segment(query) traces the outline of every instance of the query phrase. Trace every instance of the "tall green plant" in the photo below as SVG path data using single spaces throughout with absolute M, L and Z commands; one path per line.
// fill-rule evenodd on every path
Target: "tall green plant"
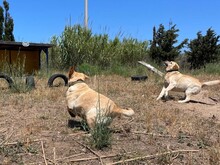
M 51 41 L 54 46 L 51 51 L 51 64 L 55 67 L 57 66 L 60 70 L 68 67 L 71 65 L 79 65 L 85 63 L 98 66 L 101 69 L 107 70 L 113 66 L 119 65 L 123 65 L 134 66 L 138 65 L 137 61 L 145 59 L 148 54 L 148 41 L 141 42 L 136 39 L 130 38 L 121 40 L 119 37 L 115 37 L 113 40 L 109 38 L 108 34 L 97 34 L 93 35 L 91 30 L 84 28 L 79 25 L 71 26 L 66 26 L 62 35 L 58 37 L 54 36 Z
M 135 66 L 137 65 L 137 61 L 143 60 L 148 54 L 148 42 L 146 41 L 141 42 L 136 39 L 130 38 L 129 39 L 125 38 L 124 38 L 121 44 L 121 50 L 119 58 L 120 63 L 124 65 Z
M 107 113 L 108 114 L 110 110 L 109 111 L 109 107 L 108 103 L 106 106 L 106 110 L 102 109 L 101 104 L 100 95 L 98 95 L 98 100 L 99 100 L 97 104 L 96 110 L 97 115 L 95 121 L 95 125 L 93 129 L 91 129 L 91 133 L 90 142 L 92 146 L 98 149 L 102 149 L 102 148 L 110 146 L 112 141 L 112 133 L 110 129 L 108 127 L 112 121 L 112 119 L 111 117 L 107 117 Z
M 66 26 L 64 30 L 64 31 L 60 37 L 53 37 L 51 43 L 55 44 L 57 46 L 52 49 L 53 56 L 56 60 L 54 58 L 53 61 L 55 63 L 59 63 L 60 68 L 67 68 L 72 65 L 78 65 L 82 63 L 90 53 L 88 48 L 92 33 L 91 32 L 91 31 L 84 28 L 79 25 L 76 25 L 72 27 L 70 26 Z

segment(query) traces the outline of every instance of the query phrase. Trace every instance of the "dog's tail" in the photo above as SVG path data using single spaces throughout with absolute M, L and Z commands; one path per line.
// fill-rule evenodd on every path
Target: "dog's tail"
M 129 117 L 134 115 L 134 110 L 130 108 L 124 109 L 120 108 L 116 108 L 118 109 L 115 109 L 115 113 L 124 115 Z
M 202 84 L 202 87 L 209 86 L 216 85 L 220 84 L 220 80 L 216 80 L 212 81 L 204 82 Z

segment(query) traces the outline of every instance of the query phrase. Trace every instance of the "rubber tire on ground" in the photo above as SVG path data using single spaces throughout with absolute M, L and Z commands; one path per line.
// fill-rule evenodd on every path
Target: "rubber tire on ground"
M 136 75 L 135 76 L 131 76 L 131 80 L 134 81 L 145 81 L 148 77 L 149 76 Z
M 35 88 L 35 83 L 34 76 L 27 76 L 26 79 L 26 83 L 27 87 L 31 89 Z
M 0 78 L 1 78 L 5 79 L 8 83 L 10 88 L 11 88 L 14 82 L 13 81 L 10 77 L 5 74 L 1 73 L 0 74 Z
M 68 84 L 68 78 L 63 74 L 55 74 L 51 76 L 48 81 L 48 85 L 49 87 L 53 87 L 53 83 L 56 78 L 62 78 L 64 81 L 66 87 Z

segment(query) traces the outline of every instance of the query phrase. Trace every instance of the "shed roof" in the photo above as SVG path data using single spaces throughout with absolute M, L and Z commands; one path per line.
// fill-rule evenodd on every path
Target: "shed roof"
M 0 41 L 0 50 L 16 50 L 20 49 L 25 50 L 37 50 L 41 49 L 40 50 L 49 48 L 53 46 L 52 44 L 39 43 L 35 43 L 21 42 L 5 41 Z

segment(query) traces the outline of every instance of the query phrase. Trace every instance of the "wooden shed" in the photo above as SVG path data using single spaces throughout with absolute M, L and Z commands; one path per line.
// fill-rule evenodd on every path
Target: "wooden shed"
M 52 44 L 36 43 L 18 42 L 4 41 L 0 41 L 0 65 L 4 64 L 6 61 L 10 64 L 11 64 L 15 63 L 18 59 L 19 58 L 20 60 L 24 60 L 25 64 L 24 71 L 25 69 L 25 73 L 30 74 L 32 74 L 37 71 L 40 70 L 41 66 L 41 52 L 44 51 L 46 55 L 46 63 L 48 68 L 48 48 L 52 47 L 53 46 Z

